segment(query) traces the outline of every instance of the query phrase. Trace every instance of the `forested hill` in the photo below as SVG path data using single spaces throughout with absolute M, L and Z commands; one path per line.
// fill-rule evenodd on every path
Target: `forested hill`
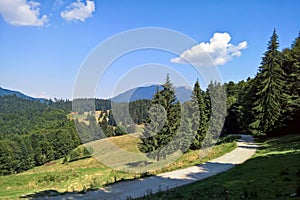
M 0 175 L 9 174 L 26 170 L 38 165 L 42 165 L 54 159 L 60 158 L 69 153 L 73 149 L 79 145 L 80 141 L 76 132 L 73 121 L 68 120 L 66 111 L 58 109 L 45 103 L 19 98 L 15 95 L 0 96 Z
M 58 123 L 67 121 L 66 114 L 63 110 L 54 108 L 44 103 L 38 101 L 34 101 L 17 97 L 16 95 L 8 95 L 0 97 L 0 132 L 1 138 L 8 137 L 11 135 L 19 134 L 26 134 L 36 130 L 54 127 Z
M 44 98 L 35 98 L 24 94 L 18 91 L 16 91 L 5 89 L 0 87 L 0 96 L 13 95 L 14 95 L 20 98 L 31 100 L 36 100 L 42 102 L 44 102 L 48 100 Z
M 15 95 L 0 96 L 0 175 L 5 175 L 20 172 L 31 168 L 35 166 L 42 165 L 53 160 L 66 156 L 75 148 L 82 143 L 77 133 L 74 121 L 69 119 L 69 114 L 71 111 L 72 101 L 66 100 L 57 100 L 44 102 L 36 101 L 20 98 Z M 113 136 L 127 133 L 113 121 L 112 113 L 108 111 L 111 107 L 109 100 L 89 99 L 91 103 L 94 103 L 96 110 L 100 110 L 108 116 L 103 118 L 110 120 L 106 122 L 102 120 L 100 124 L 97 123 L 89 123 L 96 126 L 87 126 L 82 122 L 78 123 L 78 127 L 86 134 L 81 139 L 88 141 L 99 139 L 97 136 L 101 135 L 100 126 L 105 134 L 110 133 L 106 136 Z M 145 113 L 149 106 L 149 101 L 141 100 L 129 103 L 130 112 L 135 123 L 141 123 L 146 117 Z M 86 116 L 86 112 L 83 116 L 94 122 L 96 122 L 94 117 Z M 90 111 L 88 107 L 81 112 Z M 124 127 L 131 130 L 133 126 Z M 127 105 L 121 104 L 122 108 Z M 97 132 L 92 132 L 97 129 Z M 77 101 L 83 101 L 79 99 Z M 83 99 L 85 102 L 87 99 Z

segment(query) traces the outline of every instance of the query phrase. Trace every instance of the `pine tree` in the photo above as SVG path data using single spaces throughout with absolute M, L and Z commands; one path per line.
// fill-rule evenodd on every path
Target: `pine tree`
M 200 149 L 201 147 L 201 145 L 206 134 L 208 127 L 208 117 L 206 113 L 206 108 L 205 101 L 203 95 L 203 93 L 200 87 L 199 81 L 197 80 L 194 86 L 192 96 L 192 102 L 196 102 L 196 104 L 194 104 L 194 112 L 198 111 L 197 112 L 199 116 L 197 117 L 199 121 L 198 124 L 197 133 L 196 133 L 194 141 L 191 146 L 191 149 Z
M 226 92 L 224 86 L 219 83 L 215 82 L 213 83 L 211 82 L 208 86 L 208 92 L 210 99 L 210 115 L 209 128 L 207 132 L 207 135 L 204 146 L 208 147 L 215 143 L 220 135 L 222 131 L 226 115 Z
M 298 35 L 298 36 L 292 45 L 291 52 L 292 61 L 293 63 L 291 72 L 290 76 L 292 80 L 292 86 L 290 92 L 291 90 L 293 112 L 292 115 L 298 115 L 296 116 L 300 117 L 300 31 Z
M 112 126 L 108 125 L 108 116 L 107 112 L 105 112 L 101 121 L 99 121 L 99 124 L 103 134 L 107 137 L 109 137 L 114 136 L 114 131 Z
M 253 105 L 256 100 L 256 94 L 258 90 L 258 88 L 254 86 L 256 86 L 256 80 L 255 78 L 253 79 L 248 78 L 244 90 L 245 92 L 241 94 L 240 95 L 240 99 L 239 101 L 241 106 L 240 121 L 239 125 L 241 129 L 241 133 L 245 133 L 250 134 L 252 133 L 249 124 L 251 124 L 252 123 L 255 116 L 254 112 L 252 108 Z
M 290 106 L 292 110 L 294 110 L 300 107 L 300 97 L 299 99 L 300 91 L 300 31 L 298 36 L 293 43 L 291 49 L 285 49 L 283 52 L 284 58 L 283 65 L 283 69 L 286 74 L 287 74 L 287 78 L 286 85 L 287 85 L 286 90 L 290 96 L 291 98 Z
M 284 129 L 286 133 L 298 133 L 298 124 L 300 117 L 300 60 L 300 31 L 298 36 L 293 43 L 291 47 L 283 50 L 283 69 L 286 74 L 286 84 L 284 85 L 284 89 L 287 93 L 286 97 L 287 101 L 285 103 L 284 107 L 285 111 L 285 115 L 283 117 L 284 127 L 289 127 Z
M 174 143 L 170 146 L 172 146 L 181 151 L 181 153 L 185 153 L 188 149 L 192 147 L 193 143 L 195 142 L 195 138 L 197 134 L 198 128 L 199 130 L 200 114 L 199 107 L 197 99 L 193 99 L 190 101 L 184 102 L 181 108 L 181 118 L 180 127 L 178 133 L 177 133 L 172 141 Z
M 141 139 L 142 141 L 138 148 L 145 153 L 151 158 L 155 158 L 159 161 L 161 157 L 166 158 L 167 154 L 172 153 L 176 149 L 168 145 L 178 130 L 180 123 L 180 105 L 176 98 L 175 91 L 168 74 L 166 80 L 162 87 L 162 91 L 157 88 L 157 90 L 152 99 L 151 104 L 152 105 L 149 111 L 149 116 L 145 124 L 145 128 Z
M 259 71 L 255 79 L 254 86 L 256 91 L 255 98 L 252 108 L 254 115 L 254 119 L 250 125 L 251 130 L 254 135 L 265 137 L 267 133 L 273 130 L 276 126 L 280 124 L 280 119 L 283 113 L 281 105 L 283 104 L 284 100 L 284 93 L 283 89 L 284 81 L 284 73 L 281 67 L 281 54 L 278 50 L 279 45 L 278 41 L 278 37 L 275 30 L 274 30 L 273 34 L 270 41 L 269 41 L 267 50 L 264 55 L 262 59 L 261 66 L 259 67 Z
M 113 126 L 117 126 L 117 124 L 115 120 L 111 109 L 108 113 L 108 125 Z

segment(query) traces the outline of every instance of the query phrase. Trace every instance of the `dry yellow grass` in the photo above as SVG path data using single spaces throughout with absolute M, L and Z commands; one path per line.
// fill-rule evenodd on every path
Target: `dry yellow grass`
M 25 194 L 46 190 L 55 190 L 59 192 L 63 192 L 82 191 L 83 189 L 98 188 L 121 179 L 132 179 L 140 176 L 140 174 L 134 173 L 128 173 L 115 170 L 107 166 L 96 159 L 92 157 L 67 163 L 62 165 L 63 159 L 56 160 L 54 165 L 34 167 L 35 168 L 19 174 L 0 177 L 0 199 L 15 199 Z M 139 133 L 109 138 L 94 142 L 99 144 L 104 147 L 102 150 L 107 152 L 112 151 L 113 155 L 110 154 L 109 159 L 114 162 L 126 163 L 131 158 L 124 157 L 124 152 L 131 154 L 140 156 L 140 160 L 147 159 L 145 155 L 138 153 Z M 199 160 L 200 151 L 192 151 L 183 155 L 178 159 L 176 161 L 160 170 L 156 171 L 152 173 L 159 173 L 165 171 L 169 171 L 194 165 L 207 160 L 221 155 L 233 149 L 234 147 L 234 143 L 227 143 L 217 146 L 216 145 L 206 159 Z M 112 148 L 110 144 L 114 144 Z

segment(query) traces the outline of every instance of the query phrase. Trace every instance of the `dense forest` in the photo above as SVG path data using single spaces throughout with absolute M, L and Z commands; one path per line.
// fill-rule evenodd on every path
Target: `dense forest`
M 111 109 L 111 101 L 99 99 L 77 99 L 75 101 L 84 103 L 85 107 L 81 107 L 83 113 L 92 109 L 101 110 L 102 114 L 98 124 L 94 115 L 90 114 L 85 117 L 90 125 L 70 119 L 69 114 L 72 110 L 72 101 L 59 99 L 50 100 L 42 102 L 20 98 L 14 95 L 0 96 L 0 174 L 3 175 L 20 172 L 46 163 L 56 159 L 69 156 L 72 160 L 76 151 L 71 151 L 83 143 L 103 138 L 131 133 L 135 131 L 135 126 L 131 124 L 116 124 L 112 114 L 109 110 Z M 139 100 L 131 102 L 127 106 L 135 124 L 141 124 L 147 114 L 147 110 L 150 104 L 148 100 Z M 86 103 L 87 100 L 92 103 Z
M 252 79 L 246 81 L 242 81 L 236 84 L 232 82 L 225 84 L 227 95 L 227 103 L 228 113 L 223 131 L 226 133 L 248 133 L 263 138 L 267 136 L 273 136 L 292 133 L 297 133 L 297 124 L 300 118 L 300 33 L 290 47 L 279 52 L 279 47 L 278 36 L 275 29 L 267 47 L 267 50 L 264 54 L 256 76 Z
M 275 29 L 263 57 L 256 76 L 236 83 L 230 82 L 223 84 L 212 81 L 204 92 L 197 80 L 194 86 L 191 100 L 181 104 L 177 99 L 169 75 L 161 88 L 157 88 L 152 100 L 139 100 L 128 103 L 115 103 L 110 100 L 94 99 L 77 99 L 73 101 L 58 99 L 42 102 L 23 99 L 12 95 L 0 97 L 0 174 L 3 175 L 20 172 L 68 155 L 74 160 L 77 154 L 89 155 L 83 150 L 79 153 L 73 150 L 82 143 L 107 137 L 116 136 L 135 132 L 136 124 L 144 124 L 144 128 L 139 149 L 150 157 L 157 159 L 162 159 L 179 148 L 184 152 L 188 149 L 200 149 L 205 136 L 209 134 L 211 140 L 215 140 L 219 133 L 226 134 L 251 134 L 262 139 L 267 137 L 293 133 L 298 133 L 297 127 L 300 117 L 300 34 L 289 48 L 280 51 L 277 34 Z M 72 119 L 69 115 L 73 109 L 82 115 L 89 113 L 85 116 L 88 123 L 81 122 L 77 119 Z M 99 116 L 95 119 L 95 115 L 92 111 L 101 111 Z M 168 144 L 175 138 L 175 142 Z
M 195 83 L 191 101 L 184 103 L 182 107 L 176 99 L 173 86 L 168 76 L 162 89 L 156 91 L 152 99 L 151 104 L 152 111 L 146 121 L 141 143 L 139 149 L 150 157 L 158 160 L 165 157 L 180 148 L 183 152 L 187 149 L 186 144 L 191 143 L 190 149 L 199 149 L 202 147 L 204 138 L 208 135 L 210 140 L 215 140 L 218 133 L 227 134 L 233 134 L 238 133 L 251 134 L 261 139 L 272 136 L 294 133 L 298 133 L 297 124 L 300 118 L 300 39 L 300 35 L 296 38 L 291 47 L 282 51 L 278 51 L 279 45 L 276 30 L 274 30 L 263 57 L 256 76 L 237 83 L 231 82 L 223 84 L 211 82 L 205 92 L 201 90 L 198 81 Z M 194 110 L 199 110 L 196 117 L 181 114 L 181 123 L 180 120 L 180 109 L 182 114 L 188 110 L 195 114 Z M 193 135 L 194 141 L 185 141 L 186 135 Z M 174 141 L 179 134 L 181 139 L 170 145 Z M 221 100 L 226 98 L 226 102 Z
M 0 174 L 4 175 L 7 174 L 24 171 L 38 165 L 42 165 L 50 161 L 61 157 L 67 154 L 81 143 L 78 136 L 73 122 L 68 119 L 65 111 L 37 101 L 22 99 L 12 95 L 0 97 L 0 133 L 1 137 L 0 144 Z

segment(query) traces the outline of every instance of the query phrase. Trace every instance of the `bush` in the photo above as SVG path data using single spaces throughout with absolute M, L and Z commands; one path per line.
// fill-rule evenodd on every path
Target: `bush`
M 88 149 L 84 147 L 79 147 L 71 151 L 69 155 L 68 154 L 69 160 L 67 161 L 71 162 L 86 158 L 91 157 L 91 155 L 92 149 Z
M 126 133 L 126 128 L 124 126 L 120 125 L 118 125 L 114 131 L 115 132 L 115 136 L 125 135 Z

